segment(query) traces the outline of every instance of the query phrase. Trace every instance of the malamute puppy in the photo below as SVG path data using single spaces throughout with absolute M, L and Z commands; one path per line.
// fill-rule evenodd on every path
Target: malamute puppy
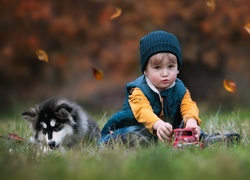
M 34 133 L 31 141 L 44 143 L 45 142 L 51 149 L 55 149 L 66 146 L 71 147 L 76 143 L 84 139 L 85 139 L 89 142 L 96 139 L 100 137 L 100 130 L 96 122 L 92 120 L 82 108 L 74 102 L 65 99 L 57 98 L 53 98 L 44 101 L 29 110 L 22 113 L 23 118 L 28 121 Z

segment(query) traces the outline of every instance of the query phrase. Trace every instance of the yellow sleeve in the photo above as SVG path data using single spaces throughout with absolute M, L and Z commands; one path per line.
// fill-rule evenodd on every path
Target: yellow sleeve
M 139 88 L 135 88 L 129 97 L 129 103 L 133 113 L 136 119 L 139 123 L 142 123 L 153 135 L 153 126 L 156 121 L 159 120 L 159 117 L 154 113 L 149 101 L 148 100 L 147 98 Z
M 196 104 L 191 98 L 189 91 L 187 89 L 187 91 L 182 100 L 180 110 L 181 110 L 181 114 L 184 120 L 185 125 L 187 121 L 187 120 L 191 118 L 197 119 L 196 120 L 199 126 L 201 123 L 201 119 L 199 117 L 199 110 Z

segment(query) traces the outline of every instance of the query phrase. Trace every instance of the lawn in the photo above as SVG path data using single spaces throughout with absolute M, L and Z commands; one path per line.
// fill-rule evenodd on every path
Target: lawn
M 95 144 L 89 145 L 80 142 L 76 148 L 69 150 L 65 154 L 55 151 L 43 154 L 40 149 L 26 142 L 20 142 L 3 138 L 0 138 L 0 179 L 5 180 L 18 179 L 25 180 L 34 179 L 38 180 L 47 179 L 70 179 L 74 180 L 81 179 L 140 179 L 214 179 L 249 179 L 250 175 L 249 166 L 250 168 L 250 142 L 249 138 L 250 132 L 250 111 L 235 110 L 233 111 L 223 112 L 217 111 L 208 115 L 204 113 L 200 114 L 203 120 L 202 129 L 208 133 L 220 132 L 218 133 L 236 132 L 240 133 L 242 137 L 241 143 L 228 147 L 225 145 L 216 145 L 212 147 L 208 147 L 202 150 L 198 148 L 193 148 L 180 150 L 174 149 L 169 145 L 162 143 L 145 148 L 131 149 L 126 148 L 118 144 L 112 147 L 97 148 Z M 0 122 L 0 135 L 6 135 L 9 133 L 14 133 L 27 140 L 31 136 L 31 132 L 27 124 L 18 113 L 15 115 L 2 116 Z M 102 126 L 108 117 L 102 118 L 99 126 Z

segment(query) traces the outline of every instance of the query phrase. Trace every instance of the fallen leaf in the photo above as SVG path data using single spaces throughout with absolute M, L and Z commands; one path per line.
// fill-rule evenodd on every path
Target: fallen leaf
M 48 63 L 48 57 L 47 53 L 43 50 L 41 49 L 37 49 L 36 52 L 36 54 L 39 60 L 44 61 Z
M 102 70 L 97 70 L 99 69 L 92 68 L 93 72 L 93 76 L 94 76 L 96 80 L 102 80 L 104 75 Z
M 111 14 L 110 19 L 112 19 L 116 18 L 121 15 L 122 10 L 121 9 L 117 7 L 116 10 L 116 11 L 112 16 Z
M 15 134 L 10 133 L 6 136 L 0 135 L 1 138 L 10 139 L 18 141 L 26 141 L 26 140 Z
M 207 6 L 211 8 L 211 10 L 213 10 L 214 12 L 215 6 L 215 0 L 207 0 L 206 2 Z
M 225 89 L 229 92 L 234 93 L 236 92 L 236 83 L 235 82 L 230 80 L 224 79 L 223 81 L 223 85 Z
M 10 134 L 12 133 L 8 134 L 8 136 L 11 140 L 12 139 L 19 141 L 25 141 L 25 139 L 24 139 L 19 136 L 15 134 Z
M 250 23 L 247 23 L 244 27 L 246 31 L 250 34 Z

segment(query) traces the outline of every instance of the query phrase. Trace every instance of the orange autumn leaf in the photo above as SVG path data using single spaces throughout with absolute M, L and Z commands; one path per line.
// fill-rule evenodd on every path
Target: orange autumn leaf
M 215 7 L 215 0 L 206 0 L 206 5 L 209 7 L 214 11 Z
M 96 80 L 102 80 L 104 75 L 102 70 L 97 70 L 99 69 L 92 68 L 93 72 L 93 76 L 94 76 Z
M 9 133 L 8 136 L 8 138 L 18 141 L 25 141 L 25 139 L 24 139 L 19 136 L 15 134 Z
M 112 19 L 116 18 L 121 15 L 122 10 L 121 9 L 117 7 L 116 10 L 116 11 L 112 16 L 111 14 L 110 19 Z
M 244 28 L 250 35 L 250 23 L 247 23 L 244 27 Z
M 47 53 L 43 50 L 41 49 L 37 49 L 36 52 L 37 58 L 42 61 L 44 61 L 48 63 L 48 57 Z
M 1 138 L 12 140 L 21 141 L 26 141 L 26 140 L 15 134 L 10 133 L 6 136 L 0 135 L 0 139 Z
M 225 89 L 229 92 L 234 93 L 236 92 L 236 83 L 235 82 L 230 80 L 224 79 L 223 81 L 223 85 Z

